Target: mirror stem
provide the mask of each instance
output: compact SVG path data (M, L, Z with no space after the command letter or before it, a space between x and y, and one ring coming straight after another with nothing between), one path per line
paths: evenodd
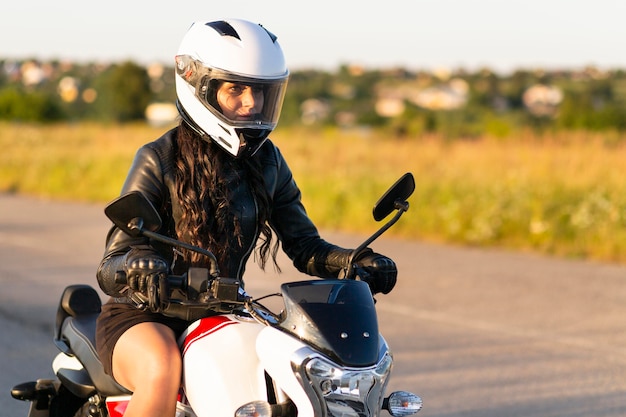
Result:
M216 279L219 275L219 269L217 265L217 260L215 256L212 252L188 244L159 234L148 230L142 230L143 235L152 239L175 247L178 246L193 251L198 252L206 256L210 259L210 275Z
M381 235L398 221L401 216L407 211L409 207L409 203L407 201L395 200L394 206L398 211L392 219L384 225L375 233L371 236L352 252L352 253L346 274L346 278L351 275L353 267L353 263L358 254Z
M139 217L134 217L136 218L131 219L128 224L128 229L134 232L139 233L143 231L144 223L143 218Z

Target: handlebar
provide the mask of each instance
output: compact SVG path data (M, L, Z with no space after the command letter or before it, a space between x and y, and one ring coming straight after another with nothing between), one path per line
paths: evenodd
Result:
M166 285L166 294L162 293L164 289L160 288L150 288L147 294L143 294L138 297L130 297L142 299L138 303L140 307L164 314L168 316L181 318L189 321L215 314L224 313L229 313L246 304L247 298L239 293L240 281L232 278L216 277L210 277L210 270L206 268L191 267L184 275L169 275L164 277ZM126 272L118 271L114 281L119 284L127 284ZM181 298L175 297L176 289L185 295Z

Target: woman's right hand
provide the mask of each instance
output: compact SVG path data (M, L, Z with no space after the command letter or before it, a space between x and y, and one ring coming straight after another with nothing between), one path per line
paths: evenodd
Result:
M149 246L140 246L134 247L127 253L124 268L126 274L127 284L131 290L139 292L147 296L150 288L150 286L156 281L157 283L161 275L167 276L169 270L168 263Z

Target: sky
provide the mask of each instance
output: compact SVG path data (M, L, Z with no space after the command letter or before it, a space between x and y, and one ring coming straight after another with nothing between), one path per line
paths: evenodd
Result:
M429 70L462 68L474 70L486 67L499 72L510 72L519 68L576 69L591 65L606 69L626 69L626 0L373 0L232 0L214 1L110 0L95 2L80 0L19 0L5 2L0 13L0 59L51 59L96 62L130 60L145 64L156 62L172 63L181 39L193 21L239 17L260 23L277 35L291 69L335 69L344 64L355 64L370 68L398 67Z

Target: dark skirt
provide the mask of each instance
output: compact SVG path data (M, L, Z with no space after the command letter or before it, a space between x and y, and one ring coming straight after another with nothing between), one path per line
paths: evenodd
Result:
M96 349L102 363L105 371L108 375L113 376L112 367L112 356L114 347L118 340L125 331L137 324L145 322L152 322L161 323L167 326L173 330L177 338L183 333L190 323L185 320L165 316L161 314L138 309L132 304L114 302L110 300L102 306L102 310L97 320L96 331Z

